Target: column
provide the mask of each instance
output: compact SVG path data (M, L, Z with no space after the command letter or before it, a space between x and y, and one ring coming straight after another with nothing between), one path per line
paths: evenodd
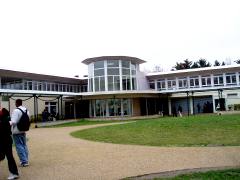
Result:
M168 97L168 103L169 115L172 115L171 100L170 97Z
M108 91L108 82L107 69L107 60L105 60L104 63L104 73L105 87L105 91ZM99 81L100 81L100 80L99 79ZM101 91L101 90L100 89L100 91Z
M73 110L74 112L74 119L76 119L76 99L74 99L73 109L74 108Z
M122 60L120 60L119 63L119 69L120 83L120 91L124 90L122 88ZM137 70L136 69L136 71L137 71ZM137 79L136 78L136 80L137 80ZM138 82L137 83L138 85Z
M213 74L210 75L211 79L211 87L214 87L214 79Z
M239 76L239 72L236 72L236 82L238 86L240 84L239 79L240 81Z
M224 88L227 84L226 83L226 73L223 73L223 82Z
M201 75L198 76L199 82L199 86L201 89L202 85L202 82Z
M189 98L189 104L190 114L194 114L194 112L193 107L194 109L193 104L193 97L191 95Z

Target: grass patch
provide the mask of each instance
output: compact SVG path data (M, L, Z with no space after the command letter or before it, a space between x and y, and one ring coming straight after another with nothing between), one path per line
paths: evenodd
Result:
M199 116L194 116L178 118L174 117L170 117L154 119L143 120L131 123L119 125L101 127L89 129L78 131L71 133L72 136L89 140L97 141L120 144L133 144L138 145L161 146L233 146L240 145L240 115L224 115L220 116L216 115L201 115Z
M189 174L185 174L170 178L155 178L154 180L188 180L204 180L208 179L213 180L232 180L239 180L240 178L240 169L230 169L228 170L211 171L205 172L193 173Z
M112 120L114 121L106 120L97 120L91 121L83 119L73 122L68 122L61 124L49 126L45 126L51 128L66 127L78 126L89 125L101 124L110 123L118 122L122 122L124 121Z

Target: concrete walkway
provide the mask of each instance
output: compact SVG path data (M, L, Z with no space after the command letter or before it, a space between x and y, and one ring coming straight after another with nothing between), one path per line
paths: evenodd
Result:
M30 151L30 166L25 168L19 167L21 179L26 180L56 180L60 179L62 180L95 179L118 179L145 174L176 170L198 168L232 166L240 166L240 147L157 147L153 147L130 145L122 145L93 142L71 137L69 133L76 130L99 126L106 126L106 124L99 125L59 128L43 128L31 129L28 134L28 143ZM4 162L0 162L0 180L5 179L8 175L6 160ZM14 151L16 160L18 161L15 150Z

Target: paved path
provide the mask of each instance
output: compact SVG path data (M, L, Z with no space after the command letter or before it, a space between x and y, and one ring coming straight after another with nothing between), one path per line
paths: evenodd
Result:
M85 129L91 127L102 126L106 126L106 124L77 127L55 128L43 128L31 129L28 135L29 140L28 143L30 151L30 166L25 168L19 167L21 179L26 180L58 180L99 179L107 180L110 179L119 179L132 176L167 171L184 169L229 166L240 166L240 147L157 147L153 147L130 145L120 145L95 142L74 138L69 135L70 132L80 129ZM6 179L8 173L6 161L0 163L0 180ZM16 159L18 160L15 151L14 151Z

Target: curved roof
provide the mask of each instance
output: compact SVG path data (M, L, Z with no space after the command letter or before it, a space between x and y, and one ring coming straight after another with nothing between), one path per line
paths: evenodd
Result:
M131 60L129 61L133 62L137 64L145 63L146 61L140 59L135 57L123 56L100 56L102 57L98 57L88 58L82 61L82 63L87 64L87 65L93 62L95 62L103 60Z

